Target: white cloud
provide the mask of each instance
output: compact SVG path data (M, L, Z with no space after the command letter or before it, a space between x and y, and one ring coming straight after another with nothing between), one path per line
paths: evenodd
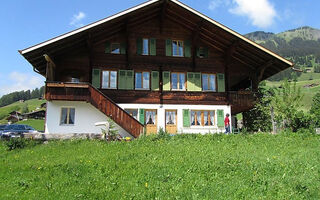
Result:
M257 27L264 28L268 27L272 25L274 21L274 19L277 15L276 10L275 10L273 5L268 1L270 0L253 0L255 1L249 0L233 0L233 4L236 4L234 8L229 9L230 13L242 16L244 16L248 17L252 24Z
M84 25L80 22L86 17L86 14L85 13L80 11L78 14L73 15L69 24L72 26L79 27L83 26Z
M0 96L16 91L26 90L38 88L44 85L44 79L42 76L38 75L38 76L31 74L27 73L23 73L14 71L9 74L5 79L3 78L1 82L0 89Z
M209 10L213 10L212 11L219 7L223 6L227 6L230 5L230 0L211 0L209 4Z

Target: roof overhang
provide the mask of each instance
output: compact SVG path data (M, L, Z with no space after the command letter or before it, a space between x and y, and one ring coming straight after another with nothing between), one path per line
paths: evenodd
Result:
M180 2L176 0L151 0L146 2L111 16L67 33L30 47L19 51L33 66L35 71L45 76L45 65L46 61L43 55L46 54L50 55L50 51L55 48L62 46L72 46L68 43L74 44L77 40L81 41L81 39L85 38L88 32L115 21L126 17L130 15L143 9L146 9L154 5L156 6L165 2L172 4L181 8L195 16L205 22L211 26L217 27L225 34L227 34L233 37L233 40L241 41L243 45L243 50L247 48L252 49L251 52L258 52L260 55L263 54L263 59L265 63L261 63L261 58L259 62L253 62L257 66L253 66L256 68L272 60L274 64L278 66L262 78L265 79L289 67L293 67L293 63L286 59L267 49L245 37L240 34L221 24L201 13ZM241 56L246 58L246 55ZM207 37L210 39L210 36Z

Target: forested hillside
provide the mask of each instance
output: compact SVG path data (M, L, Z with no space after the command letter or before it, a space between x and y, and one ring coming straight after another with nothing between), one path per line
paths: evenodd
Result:
M247 34L245 36L250 39L256 42L280 55L294 62L295 64L295 68L300 69L305 72L320 73L320 30L309 27L303 27L276 34L259 31ZM302 73L294 72L290 69L288 69L268 79L272 81L277 81L281 80L285 78L294 79L297 77L301 76Z
M20 100L27 100L32 99L39 98L43 97L44 91L44 86L40 87L42 88L37 88L33 90L21 91L14 92L4 95L0 98L0 107L2 107L13 103Z

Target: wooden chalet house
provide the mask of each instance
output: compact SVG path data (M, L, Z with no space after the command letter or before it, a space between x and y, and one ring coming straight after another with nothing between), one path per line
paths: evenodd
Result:
M147 134L156 133L161 128L171 133L212 133L224 130L224 117L228 113L233 115L251 109L254 103L253 92L257 89L259 82L293 65L292 63L217 22L176 0L151 0L114 15L52 39L20 51L23 56L30 62L36 72L46 77L46 91L45 96L47 100L46 133L101 133L100 127L95 127L94 123L110 118L115 121L122 135L139 136L145 130Z

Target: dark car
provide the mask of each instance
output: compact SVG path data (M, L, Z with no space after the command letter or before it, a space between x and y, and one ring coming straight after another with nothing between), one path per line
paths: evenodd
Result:
M0 137L1 137L4 130L7 125L0 125Z
M10 125L6 125L4 128L2 135L2 137L19 137L24 133L32 133L37 132L34 128L28 125L12 124Z

